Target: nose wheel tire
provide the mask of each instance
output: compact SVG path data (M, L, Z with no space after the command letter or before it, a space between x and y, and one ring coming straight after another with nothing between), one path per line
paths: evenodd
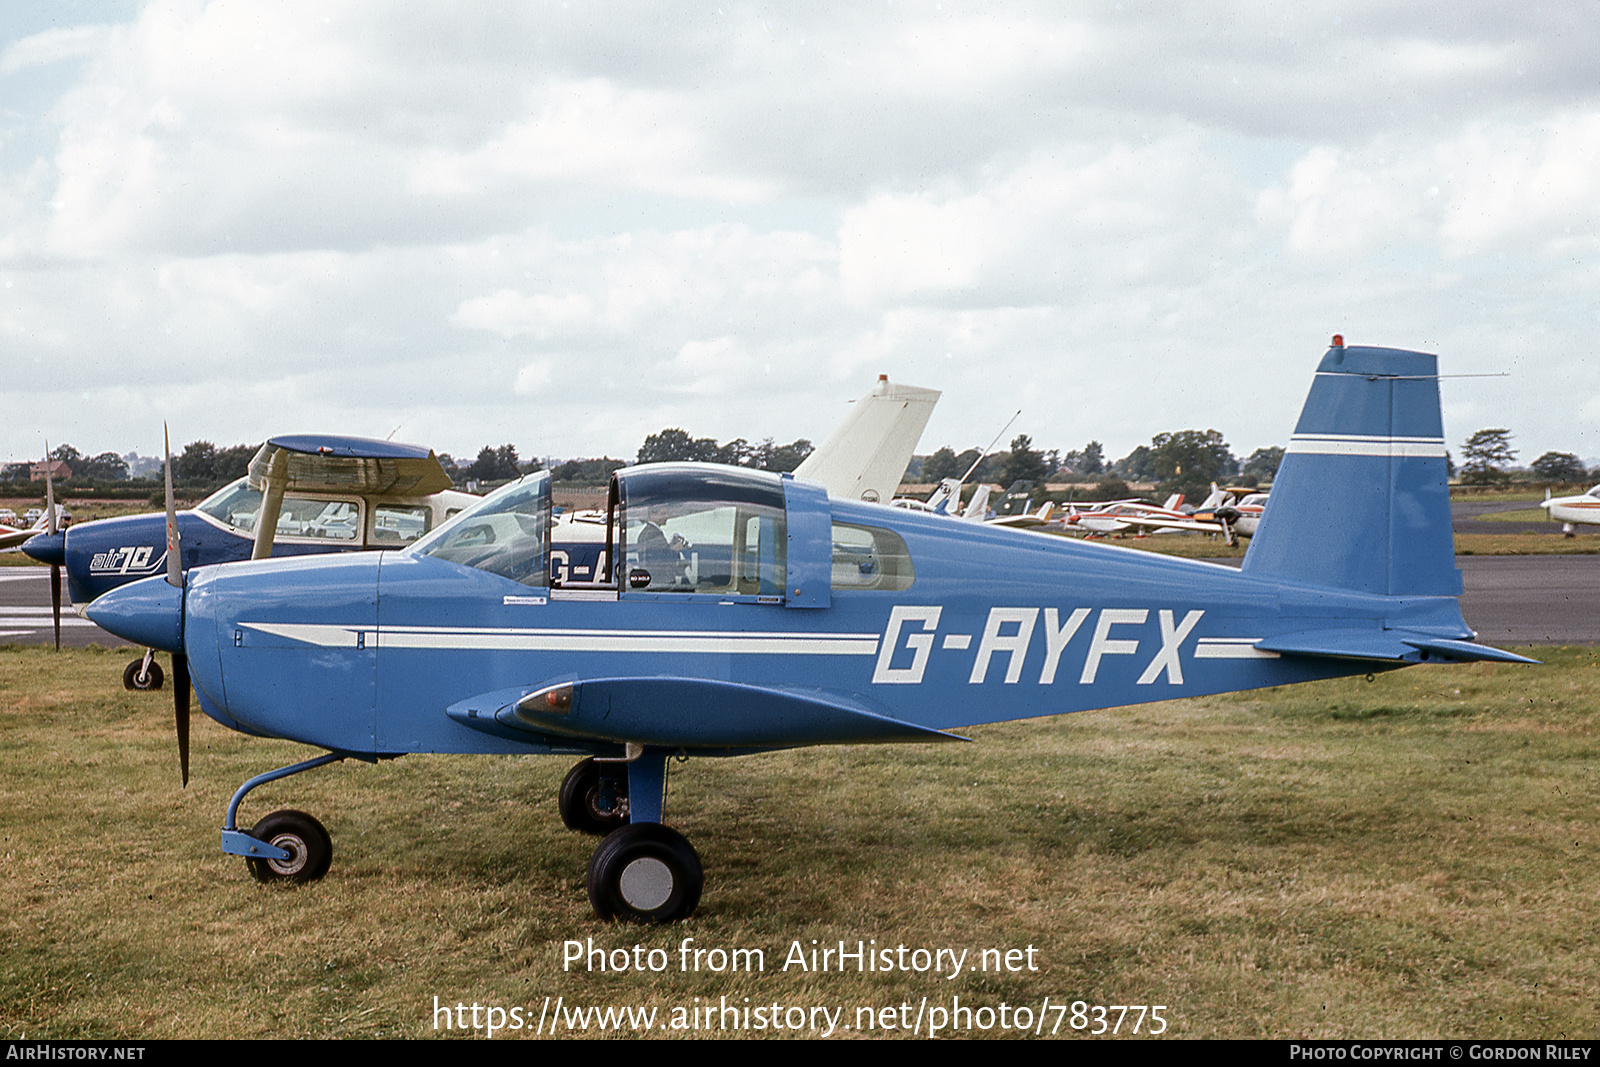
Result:
M627 779L621 775L611 781L611 805L609 809L603 806L601 773L598 764L591 758L579 762L569 771L559 791L558 807L566 828L579 832L602 836L628 824Z
M703 873L699 857L683 836L662 824L637 822L611 832L592 856L588 874L588 894L598 918L645 924L668 923L688 918L696 909L703 886Z
M159 663L152 660L147 671L144 667L144 661L142 657L129 662L123 673L124 689L136 691L150 691L160 689L164 682L164 673Z
M320 880L328 871L332 859L331 837L319 821L306 813L293 810L280 810L267 815L250 832L250 836L273 845L289 853L289 858L284 860L247 857L246 862L252 876L263 884L285 881L303 884Z

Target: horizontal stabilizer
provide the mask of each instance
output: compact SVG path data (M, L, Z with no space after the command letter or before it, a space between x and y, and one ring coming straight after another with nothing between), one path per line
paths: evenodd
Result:
M954 734L890 718L864 708L854 697L818 689L754 686L722 681L674 677L593 679L537 688L523 687L495 691L452 705L446 713L463 724L503 735L505 728L546 736L554 735L586 740L690 748L780 748L806 745L969 740Z
M1256 649L1282 654L1342 659L1354 659L1410 663L1427 662L1494 661L1524 663L1539 662L1518 655L1472 642L1441 638L1416 632L1386 629L1327 629L1299 632L1265 639L1256 643Z

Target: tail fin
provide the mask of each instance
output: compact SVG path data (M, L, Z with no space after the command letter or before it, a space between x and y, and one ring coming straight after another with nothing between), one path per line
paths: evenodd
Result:
M1336 346L1324 355L1241 569L1254 574L1360 592L1396 596L1459 596L1463 586L1455 561L1436 363L1434 355L1393 349Z
M959 511L959 496L961 485L959 480L952 477L943 479L926 501L927 505L936 512Z
M795 475L824 483L832 497L889 503L894 497L925 426L940 395L940 391L892 383L883 375L868 394L860 399L833 433L796 468Z
M961 513L961 518L972 521L982 521L986 515L991 488L988 484L979 484L976 488L973 496L966 507Z

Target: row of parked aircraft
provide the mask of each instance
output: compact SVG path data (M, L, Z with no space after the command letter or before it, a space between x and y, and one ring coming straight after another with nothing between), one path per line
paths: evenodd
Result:
M241 830L236 819L245 797L258 786L345 759L370 762L417 752L578 755L558 799L565 825L603 837L588 866L587 895L600 918L667 923L695 911L705 878L697 850L663 822L669 757L725 757L806 745L961 741L962 726L1384 670L1422 662L1527 659L1478 644L1459 611L1435 356L1345 345L1338 339L1322 360L1250 550L1238 569L886 506L894 481L837 491L812 478L698 464L649 465L615 472L603 515L557 522L548 472L527 475L449 516L433 510L379 514L364 492L426 486L424 458L380 442L277 438L264 447L235 506L215 496L185 519L168 503L165 547L100 535L89 523L46 540L55 560L100 559L94 579L161 563L165 574L115 585L83 609L108 632L171 653L181 766L186 779L190 687L203 712L230 729L305 743L323 754L244 782L227 808L221 844L262 880L316 881L330 869L333 842L320 820L282 809ZM322 459L364 486L351 510L297 510L298 479ZM586 581L557 569L560 529L592 526L600 554ZM196 566L239 529L279 558ZM289 546L382 547L386 531L400 539L430 525L409 547L290 556Z

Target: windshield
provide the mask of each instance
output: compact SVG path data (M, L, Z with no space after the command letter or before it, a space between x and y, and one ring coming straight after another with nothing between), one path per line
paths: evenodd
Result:
M227 525L246 532L253 532L262 497L261 491L249 487L247 479L242 478L217 491L197 505L195 509L217 519Z
M551 509L550 479L548 472L537 472L501 488L415 544L410 550L415 555L431 556L499 575L528 586L547 587L549 583L549 520Z

